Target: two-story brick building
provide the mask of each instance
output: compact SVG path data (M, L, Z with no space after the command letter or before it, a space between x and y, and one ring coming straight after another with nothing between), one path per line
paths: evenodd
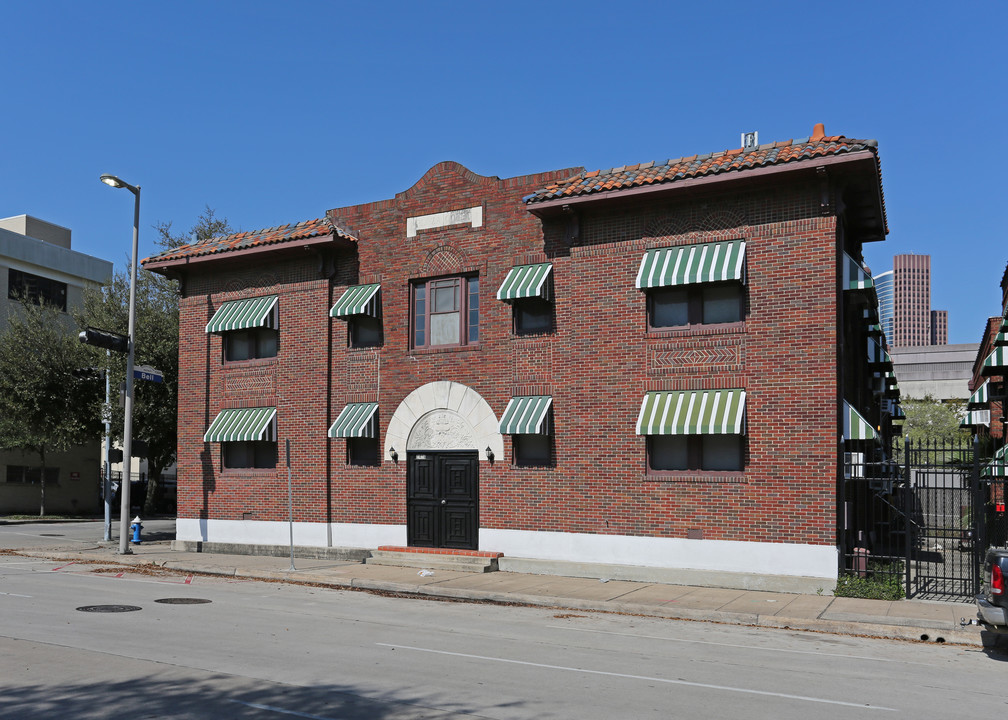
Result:
M418 546L492 551L534 567L536 562L630 566L689 579L717 575L719 584L754 585L754 576L777 576L783 585L825 586L838 575L838 502L845 444L868 442L887 421L892 377L871 349L876 299L861 261L863 243L883 240L887 231L876 142L825 136L820 125L809 138L601 171L574 168L505 179L479 176L452 161L433 166L414 186L390 199L330 210L320 219L183 246L144 261L145 267L181 280L178 540L281 545L288 543L287 442L290 446L295 545L339 548Z

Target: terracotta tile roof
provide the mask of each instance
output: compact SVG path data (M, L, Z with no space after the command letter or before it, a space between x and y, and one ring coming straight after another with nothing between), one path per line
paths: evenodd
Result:
M581 173L524 197L523 201L528 205L551 200L674 182L682 179L695 178L807 160L819 157L834 156L865 150L875 153L877 162L877 141L850 139L843 136L820 136L763 144L747 151L742 148L713 153Z
M333 234L338 237L356 241L356 237L348 231L331 222L327 217L253 231L245 231L217 237L173 248L144 260L143 263L154 262L160 263L245 249L302 240Z

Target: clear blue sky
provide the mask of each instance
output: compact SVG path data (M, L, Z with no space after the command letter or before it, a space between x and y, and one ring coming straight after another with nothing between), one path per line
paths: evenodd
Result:
M125 264L132 226L132 195L100 184L97 176L106 171L142 187L141 256L153 254L154 223L170 220L176 230L187 230L206 204L246 231L318 217L328 208L393 197L441 160L456 160L477 173L503 177L577 165L595 169L739 147L740 132L757 129L762 142L809 136L817 121L831 134L878 139L891 234L887 241L869 246L865 254L874 273L890 268L894 253L932 254L932 308L949 310L950 342L978 342L986 316L1000 313L999 282L1008 257L1003 221L1008 110L1004 30L1008 23L1008 3L998 2L591 2L491 3L477 2L47 2L1 3L0 217L28 213L72 229L74 249Z

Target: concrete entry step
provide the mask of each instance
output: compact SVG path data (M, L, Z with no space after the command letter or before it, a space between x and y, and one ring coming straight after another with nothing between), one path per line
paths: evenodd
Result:
M498 571L498 560L503 553L480 551L458 550L435 548L417 548L382 546L371 552L371 556L366 559L366 564L414 567L424 569L438 569L479 573Z

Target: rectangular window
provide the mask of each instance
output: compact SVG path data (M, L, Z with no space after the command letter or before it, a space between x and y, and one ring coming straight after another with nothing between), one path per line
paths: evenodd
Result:
M551 333L554 328L554 303L540 298L528 298L513 302L513 330L515 335L538 334Z
M351 437L347 439L347 464L355 466L379 466L379 445L377 437Z
M694 471L735 472L743 470L743 435L649 435L647 442L648 470L656 473Z
M479 340L479 277L452 277L432 280L412 285L413 348L447 347L476 344Z
M41 466L30 466L8 465L6 468L6 482L14 484L39 484L41 479ZM47 467L45 476L47 485L58 485L60 472L58 467Z
M348 319L349 347L356 348L376 347L383 345L383 329L381 319L366 315L358 315Z
M538 467L546 467L554 465L553 454L553 436L540 434L516 434L511 437L515 466Z
M223 467L230 469L268 469L275 468L277 463L277 441L244 441L242 442L225 442L221 444L223 457Z
M270 328L252 328L250 329L227 332L223 334L224 356L225 362L231 362L254 359L276 357L278 353L278 331Z
M648 291L648 324L650 329L661 329L699 325L722 324L740 322L744 315L744 290L741 284L730 282L726 283L703 283L686 286L656 289Z
M8 269L8 299L23 299L35 304L46 304L55 306L65 312L67 308L67 284L62 282L14 269Z

